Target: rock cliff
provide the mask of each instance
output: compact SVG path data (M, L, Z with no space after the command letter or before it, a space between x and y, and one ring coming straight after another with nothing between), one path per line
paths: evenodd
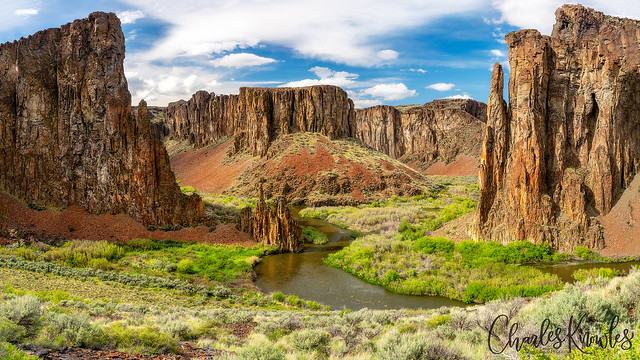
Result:
M141 103L136 116L131 110L131 99L124 73L123 62L125 54L124 38L118 18L113 14L97 12L60 28L45 30L13 42L0 45L0 186L7 192L28 203L58 207L78 205L92 213L125 213L145 224L196 224L204 214L204 207L199 197L186 197L180 192L170 168L167 154L162 144L153 138L146 104Z
M185 140L197 148L212 144L224 137L237 136L234 151L248 150L253 156L265 156L272 141L279 135L284 135L296 132L318 132L332 139L349 137L353 132L353 104L342 89L334 86L324 85L298 88L240 88L239 95L217 95L203 91L196 92L189 101L180 101L169 104L164 115L173 140Z
M278 247L281 251L292 252L298 252L303 250L304 244L302 238L302 232L300 227L295 220L291 217L290 212L283 197L277 197L275 207L273 208L266 204L264 193L261 180L259 191L259 200L254 214L250 207L242 208L241 215L240 230L252 234L255 241L266 246L272 245Z
M612 17L579 5L566 5L556 11L556 21L551 36L544 36L535 30L522 30L508 34L506 38L509 48L510 75L509 84L509 107L502 98L503 77L500 65L494 67L488 109L488 120L482 155L480 210L475 220L474 232L477 238L504 242L525 239L537 242L544 241L561 250L572 250L577 244L602 249L604 241L598 218L608 213L640 168L640 21Z
M486 105L473 100L441 99L419 106L405 107L379 106L356 110L355 132L354 137L361 139L365 144L377 150L393 157L409 163L428 164L438 159L450 162L460 154L464 154L479 157L481 152L482 134L486 118Z

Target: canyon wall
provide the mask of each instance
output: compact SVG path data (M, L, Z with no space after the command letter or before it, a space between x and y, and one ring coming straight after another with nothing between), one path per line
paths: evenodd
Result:
M240 88L239 95L217 95L203 91L196 92L189 101L180 101L169 104L165 112L165 121L174 140L185 140L197 148L209 145L224 137L236 136L235 151L248 150L255 156L265 156L272 141L278 136L300 131L318 132L332 139L349 137L352 133L353 104L344 91L338 87L326 85L296 88Z
M448 162L460 154L480 157L482 133L486 119L486 105L472 100L444 99L403 110L390 106L380 106L364 109L353 110L353 103L340 87L324 85L298 88L241 88L239 95L217 95L203 91L196 92L190 100L170 103L165 111L165 120L172 140L187 141L196 148L207 146L225 137L236 136L233 153L247 148L253 155L264 156L273 140L280 134L306 131L322 133L332 139L352 137L359 138L364 144L395 158L410 156L409 161L419 158L420 162L429 162L440 158Z
M199 197L182 195L171 171L167 154L161 142L153 139L146 104L141 103L136 114L131 112L131 98L124 73L125 40L117 16L97 12L84 19L57 28L45 30L17 41L0 45L0 185L4 191L26 202L61 208L75 204L92 213L126 213L144 224L196 224L204 214L204 207Z
M474 228L475 238L505 242L526 239L536 242L549 242L554 248L571 251L577 244L601 249L604 245L603 233L597 217L607 214L640 168L640 21L612 17L579 5L566 5L556 11L556 21L551 36L545 36L534 30L521 30L507 35L510 69L508 107L502 97L503 75L499 64L494 67L488 109L488 119L481 162L481 196Z
M354 137L361 139L365 144L377 150L393 157L410 162L428 163L440 158L446 162L454 160L457 155L464 154L479 157L481 152L482 134L486 120L486 105L477 101L464 99L439 99L421 106L402 107L380 106L356 110L356 131Z

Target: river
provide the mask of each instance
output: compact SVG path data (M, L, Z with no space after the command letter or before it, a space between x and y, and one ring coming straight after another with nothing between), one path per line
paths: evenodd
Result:
M369 283L340 269L334 268L324 263L323 259L330 254L340 250L351 242L349 231L319 219L304 219L299 217L296 210L292 211L292 215L303 227L312 226L326 234L330 241L324 245L305 244L305 250L300 253L288 253L265 256L255 269L257 274L256 285L266 293L278 291L288 295L295 295L305 300L310 300L330 306L333 310L346 308L356 310L364 308L375 309L399 309L403 308L418 309L429 309L447 306L467 306L462 302L441 297L404 295L389 291L380 286ZM563 282L573 282L572 274L575 270L602 267L612 268L627 273L634 265L639 266L640 262L614 263L581 262L534 264L533 266L543 271L557 275Z

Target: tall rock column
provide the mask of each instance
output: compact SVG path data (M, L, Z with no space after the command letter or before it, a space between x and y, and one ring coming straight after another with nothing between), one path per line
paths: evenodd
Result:
M187 197L180 193L170 169L167 155L162 145L152 139L146 105L136 117L131 111L131 98L124 73L123 61L125 53L124 38L117 15L98 12L89 15L88 19L77 20L58 29L48 29L17 41L0 45L0 186L7 192L26 202L59 207L77 205L92 213L126 213L144 224L197 224L205 213L200 197Z
M548 242L555 248L570 251L579 244L602 249L604 241L598 219L608 213L640 168L640 22L636 20L615 18L579 5L566 5L556 11L556 22L551 36L544 36L534 30L521 30L507 35L510 62L509 105L503 117L501 107L492 105L500 98L500 69L496 67L492 81L489 110L489 122L494 130L486 132L481 180L481 197L474 229L475 238L504 241L527 240ZM497 126L503 120L507 126ZM504 161L500 151L506 151Z

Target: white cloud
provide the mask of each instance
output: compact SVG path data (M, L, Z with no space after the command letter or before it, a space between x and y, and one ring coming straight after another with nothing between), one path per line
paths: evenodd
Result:
M431 89L438 91L448 91L454 88L455 86L455 84L451 83L436 83L426 86L426 88Z
M134 10L136 11L127 11L117 12L116 14L120 20L122 24L130 24L134 23L139 19L144 18L145 16L144 12L139 10Z
M451 96L446 97L443 99L473 99L469 94L465 93L461 94L459 94Z
M555 10L560 7L565 3L576 3L576 1L554 0L522 1L523 0L492 0L493 7L500 11L504 20L509 24L523 28L530 28L537 29L544 34L550 34L555 20ZM609 15L640 19L640 6L632 6L628 0L581 0L580 3L586 7L590 7Z
M19 9L15 10L14 14L18 16L24 16L37 15L39 12L39 10L34 8L26 8L22 9Z
M358 74L350 73L341 71L337 72L325 67L319 67L317 66L308 70L316 74L320 79L305 79L291 82L281 85L281 87L300 87L318 85L333 85L343 87L349 87L355 84L355 80L358 76Z
M362 90L362 95L369 95L375 97L379 97L386 101L393 101L400 100L417 95L417 92L414 90L408 89L406 85L402 83L393 83L391 84L379 84L367 89Z
M412 68L410 69L409 70L409 71L414 72L426 73L429 71L424 69L418 68L416 69Z
M399 54L399 53L393 50L387 49L386 50L382 50L377 52L377 57L383 60L393 60L398 58Z
M352 97L352 101L354 102L354 107L357 108L365 108L374 106L383 104L382 103L382 101L378 99L363 99L356 97Z
M506 55L503 51L496 49L494 49L490 51L493 56L496 57L506 57Z
M379 43L382 36L419 28L445 16L472 12L486 7L486 1L464 0L442 3L418 0L389 1L385 0L369 0L366 5L356 0L327 0L320 2L313 0L290 0L268 1L262 0L224 1L212 6L201 6L200 0L123 0L147 14L169 24L166 36L155 43L144 55L149 60L168 60L180 56L209 56L214 53L265 44L285 47L304 57L350 65L375 66L390 60L395 53Z
M275 59L268 58L249 53L236 53L234 54L229 54L217 59L211 61L212 64L217 67L226 67L241 68L245 67L258 66L268 64L276 62Z
M505 22L504 18L494 18L482 17L484 23L490 25L497 25L502 24Z

